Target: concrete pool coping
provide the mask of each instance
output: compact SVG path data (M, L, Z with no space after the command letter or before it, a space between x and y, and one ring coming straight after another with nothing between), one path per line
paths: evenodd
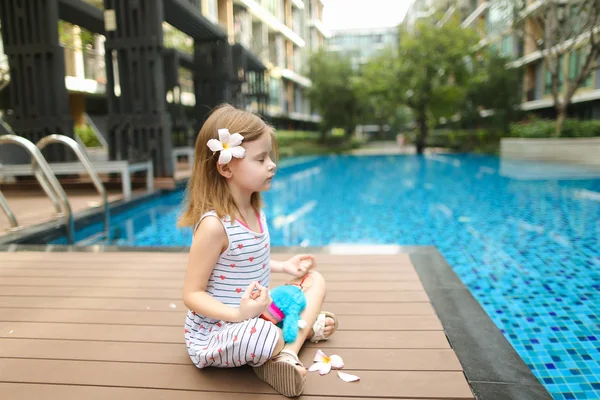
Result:
M273 247L272 252L277 254L290 253L339 254L408 254L438 317L449 342L460 362L467 380L474 394L477 399L548 399L552 398L479 304L436 248L432 246L356 246L348 247L334 245L322 247ZM33 251L42 252L145 252L180 253L189 251L189 247L166 248L162 247L139 247L94 245L87 247L46 245L0 244L0 252L11 252Z

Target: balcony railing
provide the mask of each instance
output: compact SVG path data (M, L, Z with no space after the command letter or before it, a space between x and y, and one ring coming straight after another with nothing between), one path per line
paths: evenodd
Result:
M82 49L84 50L78 50L68 47L64 47L65 61L65 68L66 76L82 79L86 79L95 81L101 84L106 84L106 68L104 55L94 50Z

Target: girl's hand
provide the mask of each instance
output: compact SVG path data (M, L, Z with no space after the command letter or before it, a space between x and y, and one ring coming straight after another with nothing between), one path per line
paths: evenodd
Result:
M316 262L314 256L309 254L301 254L295 256L284 262L283 268L283 272L298 278L305 276L310 270L316 267Z
M252 282L247 288L241 299L236 319L241 322L248 319L256 317L263 313L270 305L272 301L268 289L257 282ZM257 292L254 292L255 288Z

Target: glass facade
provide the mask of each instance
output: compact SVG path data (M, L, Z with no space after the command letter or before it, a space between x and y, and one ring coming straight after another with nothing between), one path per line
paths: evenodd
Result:
M327 48L332 51L336 51L350 57L353 67L357 68L375 56L384 49L389 48L395 48L398 41L398 27L392 27L390 28L382 28L369 30L341 31L335 33L327 42Z

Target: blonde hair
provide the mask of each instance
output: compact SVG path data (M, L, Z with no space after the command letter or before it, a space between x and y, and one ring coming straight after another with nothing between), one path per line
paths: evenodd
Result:
M272 138L275 160L278 155L277 146L273 128L257 116L249 112L235 108L227 104L223 104L214 109L202 127L196 140L193 170L187 187L184 205L185 210L178 221L178 227L193 226L199 222L202 215L207 212L213 210L222 218L229 215L233 222L235 215L236 205L227 185L226 178L221 175L217 168L217 163L219 152L213 154L206 144L210 138L218 139L218 129L227 128L231 134L240 133L244 138L244 143L255 141L265 134L270 134ZM262 204L260 193L256 192L251 195L251 205L258 210Z

